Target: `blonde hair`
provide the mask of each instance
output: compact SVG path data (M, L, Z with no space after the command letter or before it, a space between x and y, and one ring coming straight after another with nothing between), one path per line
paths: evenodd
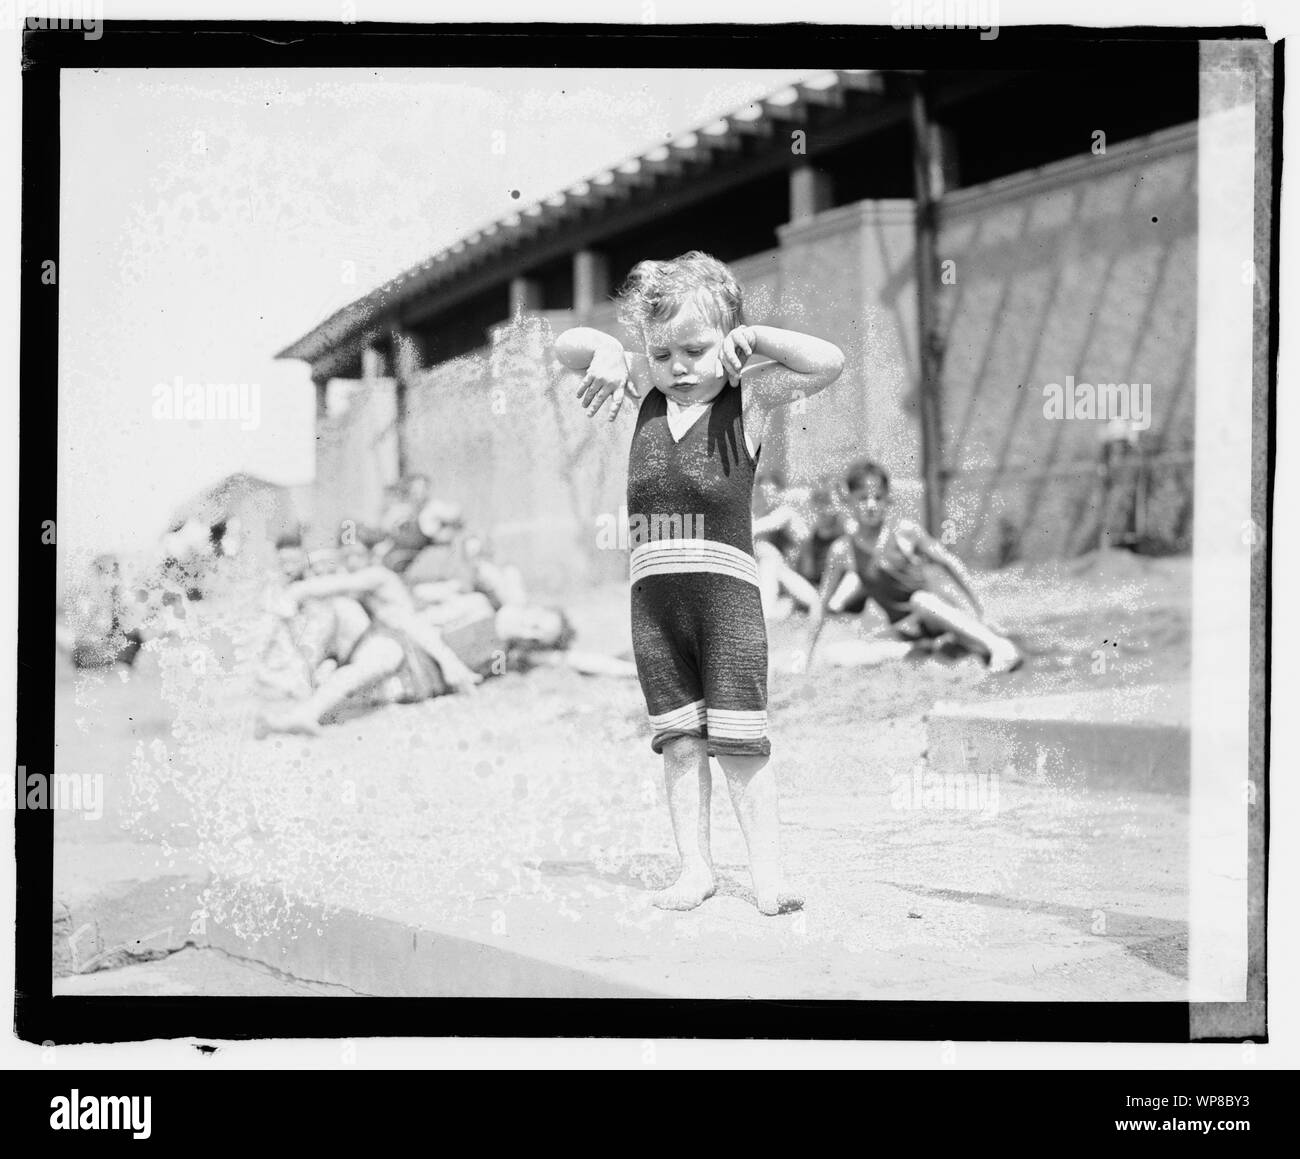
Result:
M688 302L698 302L706 317L725 333L744 323L742 291L734 275L726 265L711 255L695 250L666 261L645 260L635 265L617 296L620 322L642 333L648 323L668 321Z

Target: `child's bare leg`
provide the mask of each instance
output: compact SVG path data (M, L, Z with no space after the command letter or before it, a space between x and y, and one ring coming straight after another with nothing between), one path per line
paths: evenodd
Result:
M276 713L263 713L259 721L259 731L295 732L313 735L320 733L320 722L325 715L341 706L348 698L389 677L399 670L403 659L402 647L394 640L386 637L375 637L363 641L358 645L350 662L332 672L307 699L285 711Z
M726 776L733 805L747 846L757 907L763 914L772 915L802 907L803 899L786 885L781 867L778 796L774 772L767 757L719 754L718 759Z
M791 567L783 562L778 577L778 581L781 587L804 609L810 609L820 601L820 595L816 587Z
M1012 642L991 629L972 613L956 607L932 592L920 591L913 594L910 603L921 620L933 626L937 626L956 635L963 643L988 657L990 666L994 671L1009 671L1021 662L1021 654Z
M710 846L710 822L711 782L706 743L702 738L680 737L667 742L663 747L666 789L672 827L681 863L680 875L671 886L655 894L652 902L660 908L676 910L694 909L715 892Z
M842 578L827 606L827 610L836 613L842 612L846 604L860 594L862 589L862 583L856 573L850 570Z

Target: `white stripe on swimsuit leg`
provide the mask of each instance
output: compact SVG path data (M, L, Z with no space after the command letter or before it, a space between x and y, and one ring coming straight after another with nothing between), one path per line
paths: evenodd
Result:
M729 710L708 708L707 713L707 727L709 736L718 739L760 739L766 735L767 725L767 710Z
M651 727L657 732L673 730L686 730L703 726L705 719L705 708L703 699L691 703L662 714L648 716Z
M630 579L634 581L650 575L708 572L726 575L757 585L759 581L757 563L751 555L728 544L708 539L665 539L639 545L630 554Z

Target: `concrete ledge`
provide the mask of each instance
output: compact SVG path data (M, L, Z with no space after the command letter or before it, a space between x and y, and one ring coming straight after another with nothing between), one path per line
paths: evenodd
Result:
M215 948L265 965L297 979L344 986L361 995L396 997L658 997L664 994L512 950L400 921L299 900L265 935L245 936L233 924L208 917L204 899L212 880L211 875L174 873L154 878L106 882L100 891L55 901L53 920L53 973L56 978L89 973L167 956L187 946ZM261 915L284 912L285 898L279 887L245 882L240 890L243 913ZM266 920L251 923L266 929Z
M940 702L926 718L928 767L939 774L996 772L1008 780L1043 784L1082 785L1092 789L1147 791L1187 795L1190 781L1190 698L1187 684L1168 687L1142 686L964 704Z
M291 921L268 936L246 937L220 924L209 924L207 944L239 957L251 959L299 979L345 986L361 995L387 997L489 997L534 998L594 997L648 998L668 996L500 947L387 918L296 901ZM268 907L280 892L267 887Z
M193 914L199 908L206 878L170 875L111 889L71 904L56 897L53 916L52 961L54 977L85 973L167 955L199 940L190 935Z

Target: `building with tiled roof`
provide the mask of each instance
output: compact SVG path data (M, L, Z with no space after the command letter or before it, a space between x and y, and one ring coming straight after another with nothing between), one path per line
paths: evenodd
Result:
M700 248L732 264L746 290L749 320L806 329L841 344L849 363L837 386L787 413L763 453L797 485L835 478L851 458L870 453L892 469L901 504L981 563L1069 554L1098 545L1106 531L1096 510L1101 441L1096 424L1048 423L1042 410L1044 384L1065 379L1159 383L1159 407L1142 435L1144 527L1127 529L1176 548L1188 534L1195 304L1197 67L1193 44L1185 68L1150 77L1108 72L824 72L630 158L459 239L333 314L278 354L307 362L318 391L317 525L373 512L383 483L419 469L544 583L580 572L595 578L619 572L594 546L593 519L619 509L627 434L596 439L561 390L548 339L575 322L616 329L610 295L637 261Z

